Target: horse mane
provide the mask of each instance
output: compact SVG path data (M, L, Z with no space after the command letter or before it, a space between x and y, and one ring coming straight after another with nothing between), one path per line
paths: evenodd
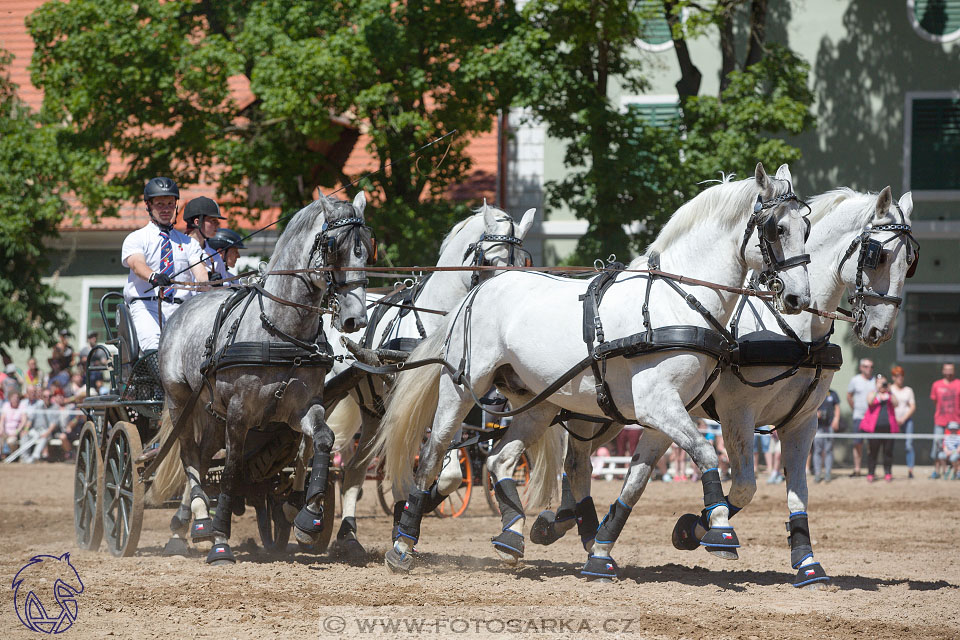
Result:
M840 187L812 197L808 202L811 212L808 217L814 225L826 218L829 213L840 209L841 203L848 203L855 208L855 215L856 225L861 228L874 221L878 192L859 192L847 187ZM897 216L890 214L876 221L877 224L899 223Z
M460 221L450 230L441 243L439 253L442 254L452 241L456 235L466 227L472 220L483 217L483 207L474 208L474 213ZM511 216L501 209L487 205L487 208L493 211L498 222L512 220Z
M646 264L646 256L653 251L661 253L685 236L690 231L707 220L709 216L726 228L744 224L747 218L752 212L747 203L760 192L754 176L736 182L729 179L733 176L725 176L723 181L706 189L684 204L671 216L658 235L643 254L634 260L630 266ZM776 196L791 188L787 181L769 177Z

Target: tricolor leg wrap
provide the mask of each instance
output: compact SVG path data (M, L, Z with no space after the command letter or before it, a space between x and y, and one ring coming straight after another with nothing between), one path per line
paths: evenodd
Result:
M210 564L215 563L235 563L236 560L228 544L219 543L213 546L207 556L206 563Z
M590 554L580 573L589 579L597 579L599 578L612 579L617 577L618 566L612 557L603 557Z
M491 539L492 544L501 551L508 553L518 559L524 555L524 539L523 535L512 530L508 529L504 529L499 535Z
M599 523L594 503L592 497L588 496L575 506L575 515L579 533L583 546L588 550L596 536L597 529L599 528Z
M424 491L414 490L408 497L402 511L397 529L397 535L407 538L415 545L419 538L421 522L423 514L423 507L429 496L429 491Z
M422 513L429 513L437 509L446 498L447 497L439 493L438 482L434 482L428 491L426 500L423 502Z
M218 502L213 521L213 525L214 531L223 535L224 537L229 538L231 532L232 500L231 496L225 493L220 493L218 497Z
M791 514L789 520L786 524L791 551L791 566L796 569L806 559L813 556L812 546L809 531L808 518L806 512L796 512Z
M505 531L516 522L524 517L522 504L515 481L512 477L503 479L497 482L494 487L494 493L500 509L502 529Z
M611 544L616 542L632 510L631 508L624 503L618 498L610 507L608 513L600 524L596 534L596 542L600 544Z
M562 479L561 498L561 502L556 514L556 521L561 522L575 518L576 504L571 484L566 474L563 474Z

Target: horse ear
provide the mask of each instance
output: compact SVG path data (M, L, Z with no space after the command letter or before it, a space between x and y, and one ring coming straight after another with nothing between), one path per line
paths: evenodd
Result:
M536 214L536 208L529 208L524 214L517 228L516 232L517 238L523 239L533 224Z
M792 186L792 176L788 164L784 163L778 167L775 177L778 179L789 181Z
M769 180L768 176L763 167L762 162L758 162L756 166L755 175L756 183L761 189L766 190L769 186Z
M332 204L328 198L321 192L319 194L318 201L320 204L321 209L324 214L325 219L329 220L332 215L334 214L334 210Z
M497 226L496 216L492 208L488 206L485 197L481 211L483 215L486 229L488 233L495 234Z
M363 215L366 204L366 200L364 192L360 191L355 197L353 201L353 206L355 210L358 217L363 218Z
M875 216L878 219L886 217L892 205L893 200L890 186L886 186L880 193L877 198Z
M914 205L912 196L912 192L907 191L900 199L899 202L900 207L903 212L904 216L909 220L912 214L913 209Z

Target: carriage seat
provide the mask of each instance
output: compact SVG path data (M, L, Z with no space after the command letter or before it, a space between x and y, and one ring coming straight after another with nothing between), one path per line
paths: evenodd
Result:
M116 308L116 332L120 356L121 366L126 374L130 366L140 358L140 347L135 327L130 314L130 310L125 301L121 301Z

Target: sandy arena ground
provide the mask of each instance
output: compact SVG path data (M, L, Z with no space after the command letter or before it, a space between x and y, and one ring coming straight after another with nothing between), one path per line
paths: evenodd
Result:
M32 555L69 553L85 585L76 622L63 638L133 638L508 637L520 636L580 638L845 638L960 638L960 482L928 480L929 469L918 469L920 479L906 481L904 469L896 469L897 480L890 485L843 477L811 488L811 523L815 553L834 582L821 592L793 589L785 531L784 485L761 485L752 505L734 520L742 545L739 562L718 559L702 551L680 552L669 543L676 516L695 509L701 497L699 483L652 483L627 526L614 554L624 573L614 584L587 583L575 575L586 557L574 534L547 548L528 543L525 562L518 568L505 567L496 560L488 539L500 528L477 490L466 514L455 520L425 517L419 564L410 576L389 575L381 562L391 523L378 509L370 483L357 520L368 557L352 562L301 553L291 544L287 554L272 555L260 550L253 510L234 520L233 547L239 561L233 568L204 565L205 548L190 558L162 558L170 512L147 510L137 556L116 559L104 551L86 552L77 549L72 521L73 466L65 464L0 465L0 573L7 585ZM18 621L9 589L0 606L0 638L37 637ZM594 496L604 513L620 483L598 481Z

